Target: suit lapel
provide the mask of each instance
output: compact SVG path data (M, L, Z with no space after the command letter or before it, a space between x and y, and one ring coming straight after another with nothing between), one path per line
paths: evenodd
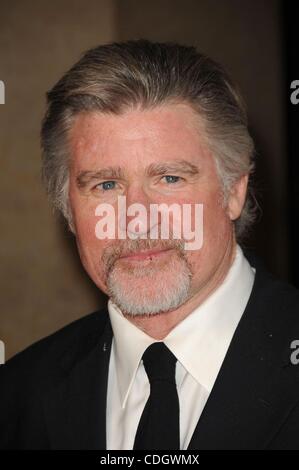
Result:
M112 336L112 328L108 316L104 329L101 336L98 331L92 333L86 342L86 346L88 350L85 354L58 383L47 395L44 400L44 406L51 448L58 449L106 449L106 407L107 385ZM63 367L68 369L72 358L67 355L63 360Z
M293 334L288 323L284 321L283 309L288 307L281 304L281 285L276 286L274 281L262 270L257 269L254 287L245 311L235 333L209 398L191 439L188 450L213 449L262 449L267 447L297 400L298 376L290 362L290 344ZM109 363L112 339L112 329L107 311L105 326L94 330L85 340L80 338L82 345L76 353L72 349L63 358L62 373L44 399L44 411L51 449L106 449L106 403Z
M224 361L209 398L192 437L188 449L261 449L266 448L284 420L297 399L297 387L293 383L298 380L290 363L290 351L287 336L290 332L283 324L282 318L283 312L283 306L279 304L279 293L275 301L275 284L267 278L263 271L257 270L253 290L245 311L235 333Z

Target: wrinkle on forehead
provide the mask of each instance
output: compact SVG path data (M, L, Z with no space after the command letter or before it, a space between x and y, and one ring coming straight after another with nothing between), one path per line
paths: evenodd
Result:
M161 160L182 158L185 152L195 156L195 149L199 154L206 146L203 137L203 127L199 117L190 106L183 104L163 106L148 110L132 110L120 115L116 115L100 113L82 113L77 116L70 134L71 153L75 159L95 161L97 159L107 159L107 155L121 158L125 156L126 161L129 157L138 159L152 156Z

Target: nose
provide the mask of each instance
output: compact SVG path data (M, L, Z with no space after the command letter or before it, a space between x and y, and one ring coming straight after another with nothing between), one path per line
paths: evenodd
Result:
M148 238L149 232L153 233L158 221L154 218L150 216L150 207L154 202L145 187L139 182L135 182L128 187L125 195L126 197L125 201L126 209L126 216L119 217L119 226L121 230L126 232L129 237L134 238Z

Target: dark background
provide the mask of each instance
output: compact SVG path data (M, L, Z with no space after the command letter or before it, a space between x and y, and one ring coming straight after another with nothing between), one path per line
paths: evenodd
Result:
M255 251L274 274L299 286L299 262L297 216L299 212L299 201L297 184L299 145L297 134L299 107L290 103L290 83L299 78L297 54L298 44L297 22L299 6L296 1L259 0L91 0L87 3L80 0L55 0L51 2L32 0L0 0L0 78L6 85L6 104L0 106L0 144L1 166L0 178L1 256L0 339L5 342L7 358L33 342L97 308L105 299L92 284L83 270L76 251L75 240L49 206L40 182L40 158L39 137L40 125L45 105L45 93L78 58L83 51L105 42L143 37L154 40L169 40L197 46L202 51L224 64L240 87L247 103L251 131L256 144L256 176L254 182L261 211L256 225L244 246Z
M293 105L290 100L286 100L287 104L286 110L287 132L287 165L288 171L287 176L288 198L288 222L289 236L288 241L290 249L290 263L289 278L293 284L299 287L299 249L298 245L299 235L298 223L299 211L299 116L299 109L298 105ZM285 54L284 60L285 80L288 86L294 80L298 80L299 74L299 38L298 29L299 7L298 2L292 2L288 1L283 3L283 18L282 37Z

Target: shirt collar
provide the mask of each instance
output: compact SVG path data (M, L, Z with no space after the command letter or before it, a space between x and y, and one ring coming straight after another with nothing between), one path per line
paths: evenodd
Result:
M172 330L163 340L185 369L200 384L210 392L213 386L235 331L244 311L252 289L255 271L249 264L239 246L237 246L235 258L222 284L200 305ZM115 362L117 378L122 407L124 407L135 377L142 356L147 347L156 341L124 317L120 309L109 298L108 309L113 331L113 345L115 356Z
M124 317L120 309L109 298L108 305L108 310L111 322L113 333L113 350L114 354L117 378L122 408L124 407L136 374L140 362L143 354L147 347L155 341L152 337L148 335Z

